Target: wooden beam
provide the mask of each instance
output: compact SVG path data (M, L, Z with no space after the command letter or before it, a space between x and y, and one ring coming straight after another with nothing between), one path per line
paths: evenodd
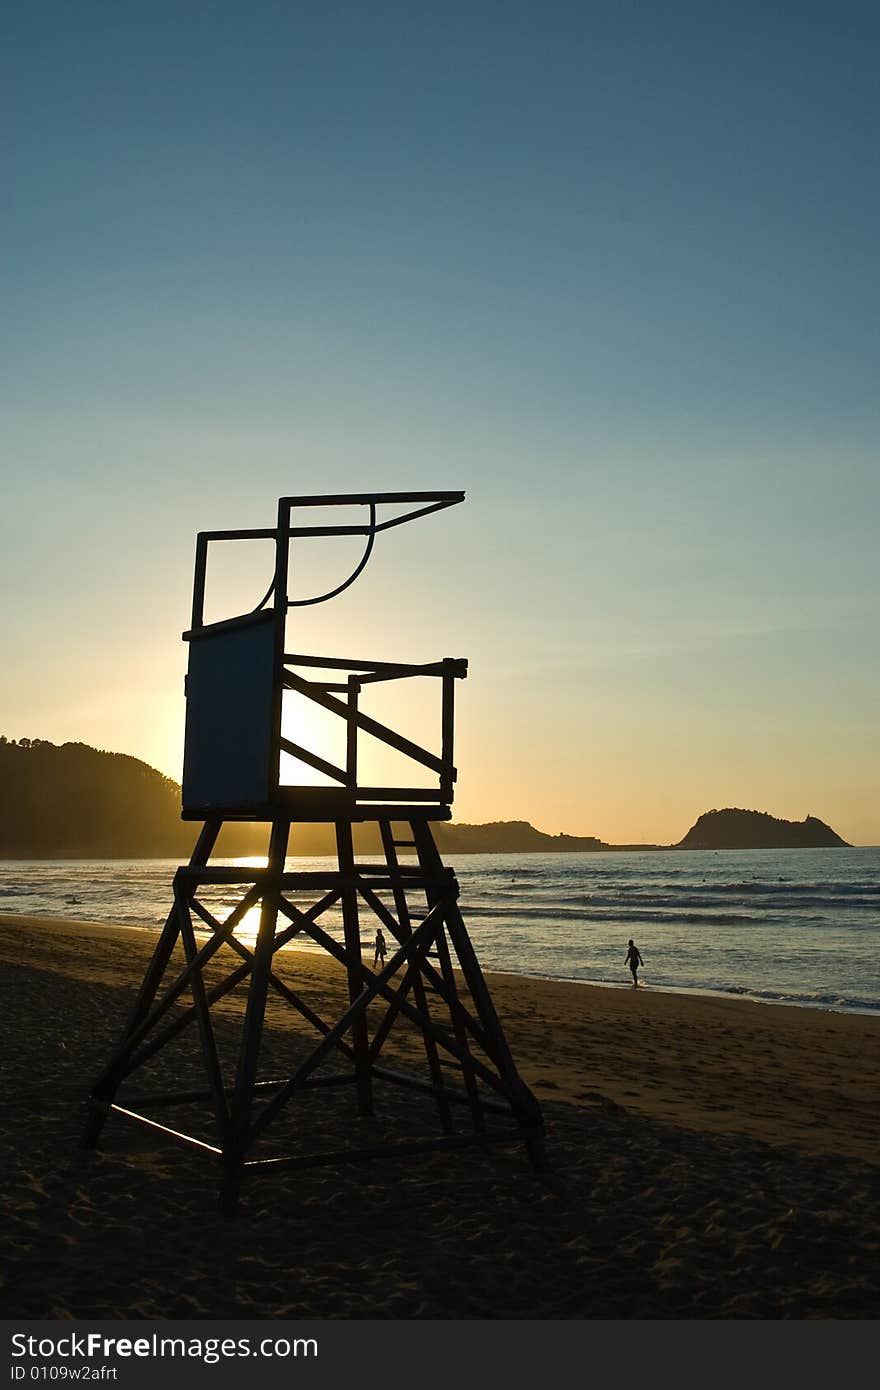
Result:
M262 902L260 920L242 1031L234 1094L226 1142L223 1147L223 1161L224 1171L221 1204L228 1211L237 1202L242 1162L247 1146L258 1061L261 1045L277 915L277 882L283 872L290 827L287 821L275 821L272 827L269 849L270 876Z
M400 865L391 820L384 819L379 822L380 832L387 862L392 875L392 888L399 926L397 936L402 941L412 934L412 922L407 891L407 881L400 873ZM442 1092L442 1071L436 1041L429 1033L422 1030L423 1045L435 1095L438 1114L444 1133L451 1133L453 1127L450 1107ZM432 1016L422 973L429 944L427 943L413 976L413 991L417 1009L428 1019ZM372 1052L375 1060L400 1011L397 1004L389 1005L385 1019L373 1039ZM376 903L381 901L373 894ZM439 931L444 930L440 922Z
M233 530L228 529L199 533L209 541L240 540L267 539L276 539L277 533L277 528L248 528Z
M423 964L423 972L427 980L449 1006L451 1015L456 1015L471 1033L477 1043L497 1066L497 1058L493 1052L491 1042L478 1022L463 1005L455 990L453 998L448 998L445 980L426 959ZM365 885L361 885L362 895L377 916L393 931L393 918L388 910L374 892Z
M278 507L273 588L274 637L273 646L273 680L271 696L271 737L269 757L268 780L270 801L277 792L280 782L280 743L282 736L283 704L283 663L288 607L288 578L290 558L289 525L289 506L284 499L279 499ZM279 822L273 818L273 835ZM271 837L269 859L271 864Z
M357 738L357 721L358 703L360 691L360 679L355 675L349 675L347 686L346 764L346 785L355 794L357 790L358 747Z
M437 492L393 492L297 496L286 496L279 500L291 507L324 507L336 505L356 505L361 504L442 502L448 507L464 500L465 491L439 491Z
M358 728L384 742L389 746L438 773L442 772L443 766L440 758L398 734L392 729L358 711L355 717ZM346 704L332 696L315 689L311 683L285 669L283 680L285 686L297 690L331 712L347 720L348 712Z
M170 1107L181 1104L188 1104L211 1099L212 1092L203 1088L199 1090L168 1092L141 1093L125 1096L128 1106L146 1107L151 1106ZM354 1073L338 1073L330 1075L310 1078L303 1084L305 1088L323 1088L354 1083ZM287 1077L254 1082L254 1092L266 1092L277 1089L286 1084ZM231 1095L232 1087L226 1087L227 1094Z
M521 1142L521 1131L512 1129L508 1132L478 1135L473 1133L438 1137L415 1142L377 1145L371 1147L297 1156L248 1160L244 1166L246 1171L265 1173L333 1164L354 1163L372 1160L388 1160L470 1147Z
M426 997L420 974L425 954L433 944L434 936L426 936L422 945L409 960L403 977L370 1046L371 1066L380 1054L383 1045L398 1015L409 989L414 987L418 1008L429 1016ZM400 933L396 938L401 945L408 940L410 936ZM433 1038L429 1042L433 1046Z
M466 678L468 664L467 659L451 659L447 658L440 662L424 663L404 663L317 656L303 654L285 653L283 659L285 665L301 666L313 668L333 670L362 671L366 674L404 677L414 675L443 675L452 660L455 669L451 673L458 678Z
M111 1112L131 1121L155 1130L170 1138L187 1146L199 1149L218 1157L221 1155L221 1149L182 1132L171 1128L145 1116L114 1103L107 1107Z
M191 1023L196 1016L195 1006L190 1006L185 1012L179 1015L162 1030L143 1043L137 1052L127 1060L123 1074L125 1078L132 1074ZM247 962L235 970L232 974L209 990L206 996L209 1007L234 989L250 973L251 963Z
M179 915L175 901L168 915L131 1013L128 1018L121 1043L93 1086L91 1093L94 1099L110 1102L125 1074L124 1063L138 1044L142 1022L150 1013L170 960L180 932ZM216 817L209 817L203 824L190 859L190 866L198 870L206 865L218 837L221 823ZM88 1116L82 1140L84 1147L93 1148L99 1139L105 1115L96 1110Z
M440 790L433 788L419 788L381 787L363 786L357 788L357 800L359 804L368 801L378 801L397 800L406 798L410 800L430 802L439 801L441 796Z
M197 641L214 636L218 633L237 629L255 627L273 620L273 610L267 609L242 615L238 615L209 624L202 624L198 627L194 626L182 634L184 641Z
M205 591L206 583L208 537L205 533L201 533L197 535L191 618L191 629L200 628L203 624Z
M318 919L327 909L339 900L341 889L336 889L327 894L305 914L311 922ZM303 927L293 921L291 925L279 932L276 927L275 944L275 953L291 939L303 931ZM279 910L283 911L286 899L279 895Z
M375 1065L372 1074L377 1078L405 1088L416 1090L426 1094L434 1094L438 1088L431 1082L382 1065ZM449 1103L470 1106L471 1099L463 1088L448 1085L444 1079L440 1084L440 1088ZM481 1096L481 1102L484 1109L512 1118L516 1117L509 1103L497 1100L489 1096Z
M299 1067L284 1088L271 1099L255 1119L251 1128L251 1138L255 1137L276 1115L290 1096L322 1060L359 1018L364 1018L367 1005L378 993L393 1003L397 993L388 987L388 983L421 943L423 938L436 929L436 922L430 915L392 957L385 968L377 977L361 962L359 949L356 957L312 923L306 929L338 960L360 976L363 981L363 988L351 1001L349 1007L313 1052Z
M205 983L201 971L189 908L179 881L175 889L181 920L181 935L188 964L192 969L190 977L190 987L197 1018L213 1101L218 1133L221 1145L225 1144L229 1122L222 1071L206 995Z
M401 949L394 957L380 977L375 976L366 966L362 966L362 973L365 983L365 992L369 997L366 1002L377 994L389 1002L393 1002L397 994L387 985L386 980L392 977L423 929L434 922L433 909ZM444 1029L422 1014L407 1001L401 1003L401 1013L422 1028L428 1028L438 1044L461 1062L462 1053L455 1039ZM342 963L346 963L345 951L336 941L316 925L312 924L307 929L309 935L331 955ZM472 1062L475 1073L491 1088L506 1096L507 1090L504 1080L473 1057ZM262 1122L262 1114L255 1124Z
M351 1032L358 1092L358 1109L361 1116L372 1115L372 1090L370 1076L370 1055L365 1011L356 1007L361 993L361 952L358 901L351 823L339 820L336 824L337 856L343 878L342 905L345 953L351 1021Z
M380 671L365 674L362 678L364 684L414 677L445 677L450 676L454 679L464 679L467 674L467 661L456 662L456 667L464 667L450 673L447 668L449 664L445 661L432 663L416 667L411 670L397 673Z
M453 785L457 779L457 771L454 765L454 710L455 688L453 674L444 671L442 683L441 746L442 769L440 776L440 790L443 801L451 801L453 796Z
M347 785L348 779L345 771L316 754L287 738L281 736L280 745L282 751L296 758L337 781Z
M283 981L273 971L269 973L269 986L287 1002L319 1032L326 1035L330 1027ZM299 914L306 922L314 919L308 915L320 916L326 908L338 899L340 892L334 892L310 909L308 914ZM248 962L248 971L253 967L254 953L243 943L232 937L225 942ZM293 936L303 930L302 925L297 924L294 929L275 934L272 953ZM202 905L193 900L193 905L199 915L212 929L219 930L219 925ZM276 904L279 911L290 916L285 899L279 895ZM351 1056L351 1049L345 1044L340 1046L347 1055Z
M547 1165L542 1143L533 1132L543 1128L541 1109L537 1100L518 1073L490 993L468 934L456 899L447 911L446 926L466 984L486 1034L492 1041L496 1061L523 1129L533 1166L540 1171ZM436 871L444 866L428 826L413 823L413 834L419 845L419 861L427 871Z

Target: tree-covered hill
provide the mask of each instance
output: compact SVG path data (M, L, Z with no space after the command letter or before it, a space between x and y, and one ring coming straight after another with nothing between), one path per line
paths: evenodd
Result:
M119 753L100 751L81 743L67 743L59 746L41 739L0 740L0 857L79 857L188 856L194 839L194 828L180 821L180 790L176 783L138 759Z

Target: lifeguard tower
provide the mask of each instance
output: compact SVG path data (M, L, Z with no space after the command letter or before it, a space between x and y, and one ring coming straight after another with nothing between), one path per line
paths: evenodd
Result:
M463 502L463 492L417 492L280 498L274 529L201 532L197 541L186 699L182 818L203 822L191 859L174 876L172 905L119 1046L93 1087L83 1143L93 1148L111 1114L146 1127L218 1159L222 1171L221 1207L232 1211L245 1174L510 1141L523 1142L535 1167L544 1166L541 1107L518 1074L458 905L458 883L437 852L431 822L450 819L456 772L453 756L454 692L467 670L466 660L447 658L422 665L299 654L287 650L288 610L330 600L356 581L382 532ZM426 1094L433 1135L396 1135L327 1151L311 1142L306 1096L320 1088L351 1086L360 1117L371 1117L380 1087L405 1087ZM204 622L209 547L226 541L268 541L275 551L269 591L254 611L220 621ZM440 752L431 752L365 712L370 686L420 678L440 682ZM364 537L363 555L347 580L313 599L288 597L291 550L304 538ZM297 937L323 949L344 972L348 1005L337 1019L325 1019L295 987L297 954L287 952L282 972L276 953ZM204 1088L138 1093L135 1080L172 1044L195 1033L204 1068ZM292 692L341 722L345 755L338 763L282 731L285 700ZM281 1075L261 1075L261 1047L269 992L291 1009L300 1045ZM224 821L267 822L269 850L264 867L210 863ZM329 823L335 830L336 861L327 868L299 871L286 868L292 827L309 822ZM359 738L366 736L393 750L422 775L410 785L364 785L359 776ZM421 1038L423 1075L389 1066L383 1052L393 1029L409 1024ZM238 987L247 994L234 1057L218 1045L217 1007ZM387 960L371 970L361 952L365 917L370 945L377 924L389 934ZM188 1132L157 1117L178 1105L189 1117L201 1103L207 1110L201 1134ZM380 850L367 862L355 855L353 825L369 824ZM281 770L292 763L319 773L323 785L289 784ZM233 905L224 918L202 899L220 890ZM243 936L242 922L257 917L256 938ZM282 1122L297 1110L293 1138ZM333 519L355 514L355 525ZM425 787L425 768L437 782Z

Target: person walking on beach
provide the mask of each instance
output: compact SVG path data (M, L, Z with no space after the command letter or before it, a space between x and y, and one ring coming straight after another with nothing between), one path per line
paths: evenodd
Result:
M376 933L374 944L374 952L373 969L378 964L384 967L386 954L386 940L380 927Z
M628 943L628 951L624 962L629 965L633 978L633 987L637 989L638 985L637 973L639 966L643 966L643 962L640 953L633 940L631 938Z

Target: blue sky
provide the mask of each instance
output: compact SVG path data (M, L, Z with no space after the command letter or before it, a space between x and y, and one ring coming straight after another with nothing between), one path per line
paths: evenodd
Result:
M616 839L676 839L707 805L747 804L792 817L819 813L854 841L880 843L877 783L878 236L878 17L874 6L790 4L205 4L33 4L5 18L3 346L7 466L1 539L8 663L0 688L8 736L80 737L180 772L182 644L196 529L268 523L279 493L377 487L466 487L469 504L395 541L332 620L374 627L384 656L401 643L382 602L433 618L416 655L459 650L474 662L462 698L461 819L511 818ZM444 562L421 563L436 543Z

